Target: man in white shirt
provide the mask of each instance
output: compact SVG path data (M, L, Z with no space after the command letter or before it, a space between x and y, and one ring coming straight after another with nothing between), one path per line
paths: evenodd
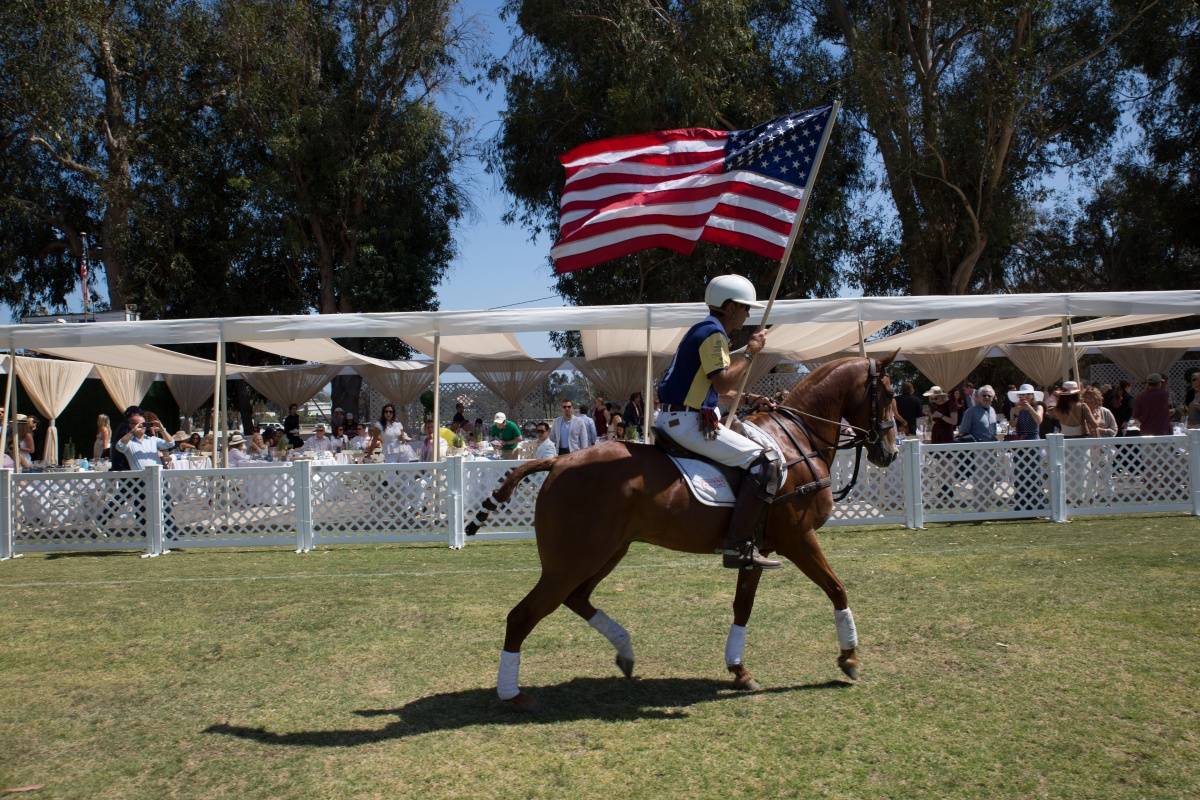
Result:
M129 419L130 430L116 444L117 449L127 457L131 470L139 470L149 465L160 464L159 452L174 448L173 442L165 440L157 435L163 433L156 423L151 423L149 431L145 418L139 414L134 414Z
M350 441L350 449L365 452L368 450L371 438L366 432L362 424L358 422L353 429L353 435Z
M537 459L555 457L558 452L556 445L550 438L550 427L548 423L540 422L536 425L537 443L533 458Z
M588 417L575 415L572 401L566 399L562 401L562 416L554 420L551 427L551 438L560 456L595 444L596 440L595 430L590 424Z
M314 435L307 440L304 445L304 450L316 452L323 452L336 453L336 443L326 435L324 424L317 424L314 428Z
M240 467L254 461L244 450L245 440L242 434L236 432L230 436L228 444L229 449L228 456L228 463L229 467Z

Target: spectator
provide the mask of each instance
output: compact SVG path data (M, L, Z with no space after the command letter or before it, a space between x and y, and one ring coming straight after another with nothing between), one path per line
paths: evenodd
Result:
M557 455L557 449L554 443L550 438L550 424L543 422L539 422L536 426L536 448L532 457L538 459L554 457Z
M602 396L596 396L591 414L595 433L597 439L607 436L608 420L608 413Z
M1103 405L1103 396L1100 390L1093 387L1083 391L1082 400L1088 407L1097 421L1097 435L1103 437L1112 437L1117 435L1119 426L1112 411Z
M257 459L265 459L270 451L261 431L255 431L251 436L245 447L246 453L250 458Z
M923 395L929 398L931 427L930 440L931 444L946 444L954 441L954 432L959 420L959 410L953 399L939 386L935 385Z
M589 417L575 415L572 401L565 399L561 403L562 415L554 420L551 426L551 439L554 443L560 456L595 444L596 436L593 428L589 423Z
M638 438L641 438L641 434L644 422L644 406L641 392L635 392L630 395L629 400L624 409L624 418L627 424Z
M138 406L134 405L126 408L123 413L123 419L112 433L111 442L117 442L126 435L131 429L130 421L133 416L142 414L142 409ZM116 471L127 471L131 469L130 464L125 455L113 445L110 449L111 470Z
M493 422L489 430L489 438L493 446L503 459L513 459L517 457L517 451L522 439L522 433L520 427L514 422L508 419L503 412L497 412L494 417Z
M382 444L383 455L385 463L400 463L402 459L402 450L401 445L409 439L404 432L403 426L396 417L396 412L393 404L389 403L382 406L379 426Z
M354 426L353 433L348 449L359 451L366 452L370 443L370 437L366 432L362 424L359 423Z
M1185 407L1187 412L1186 421L1187 428L1200 428L1200 370L1191 375L1191 387L1189 387L1189 395L1186 399Z
M917 420L921 416L922 408L921 403L915 395L915 389L912 381L906 381L902 384L900 395L895 398L895 407L905 428L905 433L911 436L915 436L917 431Z
M985 384L974 393L972 405L965 411L959 426L959 434L958 441L973 441L977 442L996 441L996 426L997 422L995 410L991 406L996 394L991 386Z
M1022 384L1020 388L1008 392L1008 399L1012 406L1009 413L1010 423L1017 440L1035 440L1040 438L1039 430L1042 422L1044 413L1042 403L1044 396L1042 392L1035 390L1031 384Z
M159 452L172 449L174 443L160 438L161 428L155 423L148 424L142 413L135 413L128 419L129 429L117 442L114 449L125 456L127 469L140 470L147 466L160 463Z
M1010 419L1012 410L1016 402L1010 398L1016 396L1017 386L1009 383L1005 393L997 398L996 406L997 414L1003 418Z
M92 457L93 461L97 461L103 458L108 458L111 451L111 441L112 431L109 417L105 414L99 414L97 418L97 426L96 437L94 441Z
M963 381L961 388L960 398L964 405L964 410L974 405L977 398L975 388L972 383Z
M1119 428L1124 428L1133 415L1133 402L1130 391L1130 383L1126 380L1121 380L1117 387L1113 388L1110 396L1106 398L1106 405L1112 412L1117 421Z
M314 428L314 435L307 440L303 446L305 451L336 453L334 441L326 435L325 425L318 423Z
M1170 398L1162 376L1156 372L1147 377L1147 389L1136 396L1133 405L1133 416L1139 421L1141 434L1154 436L1171 434L1170 413Z
M452 419L452 422L457 422L465 424L467 421L465 414L465 404L462 402L456 402L455 407L455 412Z
M376 423L371 423L368 428L368 442L364 452L368 456L374 456L377 454L382 454L383 447L382 432L380 426Z
M604 438L608 441L622 441L625 439L626 425L620 413L612 413L609 419L609 428L608 435ZM619 436L616 431L617 426L621 428Z
M283 426L290 445L294 449L299 449L304 445L304 441L300 436L300 421L298 412L299 408L297 404L291 404L289 407L289 412L284 421Z
M1185 392L1184 405L1189 407L1200 393L1200 369L1198 369L1190 375L1189 384Z
M17 414L16 421L18 456L19 462L22 469L31 469L33 463L34 443L32 434L34 422L31 417L21 414Z
M330 421L330 431L336 431L337 428L345 426L345 412L341 407L337 407L332 410Z
M476 441L481 443L486 433L486 429L483 423L483 418L476 418L474 422L474 433Z
M228 444L228 465L232 468L241 467L251 463L253 459L245 452L244 447L246 442L244 436L239 433L234 433L229 437Z
M1075 381L1065 381L1060 389L1055 391L1056 405L1049 411L1059 422L1062 434L1066 438L1094 437L1097 433L1098 427L1097 420L1088 406L1080 402L1080 385Z
M339 424L332 425L331 439L334 443L336 453L349 448L349 438L346 436L343 425Z

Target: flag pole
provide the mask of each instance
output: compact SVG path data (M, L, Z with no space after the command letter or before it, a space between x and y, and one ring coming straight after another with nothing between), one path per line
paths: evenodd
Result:
M794 245L802 225L812 191L831 133L839 112L841 103L834 101L829 120L825 128L816 156L816 160L806 182L802 202L785 247L768 301L759 325L759 330L764 330L778 293ZM739 384L738 389L725 422L727 426L732 424L746 387L750 373L748 363Z

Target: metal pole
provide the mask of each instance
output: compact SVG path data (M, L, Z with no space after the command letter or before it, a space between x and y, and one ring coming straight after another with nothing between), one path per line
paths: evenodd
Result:
M228 454L229 448L227 430L227 412L228 400L227 395L226 344L222 334L220 345L221 349L221 358L219 366L220 375L219 379L221 415L220 419L222 436L221 459L221 468L228 467Z
M1069 324L1069 317L1065 316L1061 318L1060 329L1061 351L1061 366L1062 380L1064 383L1070 379L1070 364L1072 360L1069 354L1068 334Z
M764 329L777 296L795 242L798 236L809 203L809 199L834 125L840 109L841 101L834 101L830 116L822 136L812 171L808 175L801 204L787 242L768 301L759 325L759 331ZM747 364L726 420L726 425L732 425L749 377L750 371Z
M1068 317L1067 328L1068 332L1070 361L1076 381L1082 383L1082 379L1079 368L1078 361L1078 352L1074 338L1073 325Z
M652 422L657 399L653 396L653 357L651 332L652 318L652 309L647 305L646 312L646 354L642 425L643 429L643 439L648 445L653 443Z
M432 450L432 462L438 462L440 458L440 391L441 351L440 333L434 333L434 372L433 395L433 429L431 442Z
M14 385L16 366L15 350L13 346L13 340L10 336L8 366L8 374L6 379L4 411L2 421L0 421L0 453L5 452L8 442L9 419L15 420L15 410L12 400L14 393ZM14 454L14 463L17 461Z
M219 451L219 432L221 387L224 375L224 355L223 336L220 336L216 344L216 370L214 376L213 407L212 416L212 432L213 436L212 451L212 464L214 468L220 468Z
M6 413L12 421L13 434L9 445L14 466L15 474L21 474L21 464L19 456L19 427L16 423L17 416L16 407L16 387L17 359L14 339L10 336L10 370L7 381L6 400Z
M858 313L858 319L857 323L858 327L858 341L860 357L866 357L864 327L864 323L862 317L862 309L861 302L857 303Z

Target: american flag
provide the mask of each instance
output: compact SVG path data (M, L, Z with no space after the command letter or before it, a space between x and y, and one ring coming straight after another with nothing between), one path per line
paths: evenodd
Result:
M805 200L805 188L820 159L820 147L833 120L832 105L784 116L747 130L729 131L691 128L620 137L583 144L560 157L567 176L561 201L559 238L551 253L557 274L571 272L644 249L658 246L689 255L699 240L741 248L774 260L781 260L793 224Z
M90 291L88 283L88 270L87 233L81 233L81 252L79 262L79 273L83 302L83 309L86 313L90 305Z

